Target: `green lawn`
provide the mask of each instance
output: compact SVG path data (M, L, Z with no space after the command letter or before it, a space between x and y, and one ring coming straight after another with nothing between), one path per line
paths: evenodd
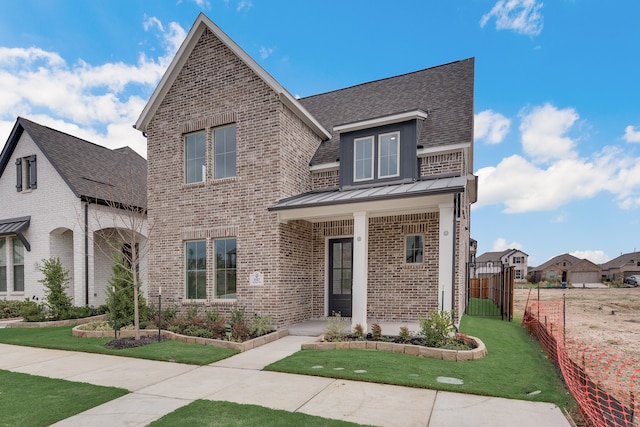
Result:
M63 419L127 394L127 390L111 387L106 387L74 382L0 370L0 426L20 426L24 427L49 425Z
M506 322L493 318L464 316L460 331L480 338L488 348L488 356L477 361L455 362L424 358L394 353L366 350L305 350L267 366L266 370L357 380L492 396L554 403L560 407L572 408L575 403L562 381L553 364L548 360L535 339L527 335L519 321ZM463 385L446 384L436 381L437 377L450 377L463 380ZM532 395L528 393L541 391ZM358 373L354 371L367 371Z
M72 336L70 325L65 327L41 328L12 328L0 329L0 343L76 351L124 356L163 361L171 361L181 363L199 365L206 365L226 358L237 353L237 351L218 347L183 343L171 340L151 344L135 348L123 349L111 349L103 346L113 338L79 338Z
M500 309L492 300L488 299L470 298L467 305L466 312L472 315L491 316L501 316Z
M300 413L293 413L281 410L276 410L254 405L243 405L230 402L197 400L153 422L148 426L157 427L183 425L192 427L219 426L231 427L248 426L274 427L301 426L309 427L334 426L355 426L360 425L338 420L332 420Z

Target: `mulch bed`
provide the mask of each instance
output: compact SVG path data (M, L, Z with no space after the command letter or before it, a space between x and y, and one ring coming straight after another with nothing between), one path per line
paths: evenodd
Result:
M151 335L149 336L141 336L139 340L135 340L135 337L130 337L120 338L112 340L105 344L105 347L116 349L134 348L150 344L159 342L157 335ZM161 337L160 341L164 341L168 338Z

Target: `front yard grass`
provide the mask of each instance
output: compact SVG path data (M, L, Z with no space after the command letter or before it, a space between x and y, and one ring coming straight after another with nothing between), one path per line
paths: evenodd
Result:
M166 340L159 343L154 343L135 348L117 349L111 349L103 346L113 338L80 338L72 336L70 325L63 327L39 328L12 328L0 329L0 343L55 349L114 355L198 365L206 365L226 358L238 353L234 350L206 345L184 343L171 340Z
M112 387L97 386L85 383L80 383L0 370L0 426L42 426L51 424L127 394L128 390Z
M528 335L517 318L512 322L506 322L499 319L464 316L460 328L463 333L481 338L488 350L488 356L475 361L459 362L446 361L372 350L303 350L266 367L267 370L415 387L534 401L552 402L561 408L573 408L575 402L566 388L556 368L547 358L536 340ZM448 377L463 380L461 385L438 382L437 377Z
M176 410L149 424L149 427L172 427L178 425L187 425L191 427L206 426L255 426L268 427L307 426L311 427L330 426L358 426L358 424L337 420L333 420L301 413L295 413L267 408L255 405L250 405L219 401L196 400L190 404Z

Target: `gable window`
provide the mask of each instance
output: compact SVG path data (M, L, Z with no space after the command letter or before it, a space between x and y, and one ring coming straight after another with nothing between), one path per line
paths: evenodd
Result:
M363 138L358 138L354 140L354 181L358 181L369 180L373 178L373 165L374 157L373 159L374 138L370 136Z
M0 292L7 292L7 269L6 271L7 265L6 258L5 243L6 239L0 237Z
M18 292L24 292L24 246L22 242L18 239L13 239L13 291Z
M378 178L384 178L395 177L399 175L399 160L400 156L399 154L400 144L399 142L400 136L399 132L392 132L394 133L381 134L378 138Z
M37 188L37 170L36 155L33 155L16 159L16 188L18 192L35 189Z
M206 141L205 132L197 132L199 133L190 134L185 136L185 183L190 183L203 182L206 177Z
M186 299L206 299L206 240L200 241L192 241L186 242L185 247L186 279Z
M424 247L424 239L422 235L407 235L405 241L405 262L408 264L423 263Z
M236 238L225 239L215 240L216 275L215 298L222 299L236 299Z
M213 149L214 155L214 179L219 179L233 177L236 175L236 126L234 125L214 129L213 133L214 145Z
M514 256L513 259L514 264L519 264L523 262L523 260L521 256Z

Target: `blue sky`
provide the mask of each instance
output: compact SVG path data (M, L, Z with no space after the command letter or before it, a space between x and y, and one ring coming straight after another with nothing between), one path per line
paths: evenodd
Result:
M24 0L4 3L0 21L0 145L5 141L18 115L112 148L129 145L145 156L145 139L131 128L199 12L204 12L292 94L302 97L475 56L475 170L479 178L479 200L472 210L471 234L479 243L479 253L516 247L530 255L529 265L539 265L551 257L566 252L599 263L640 248L640 135L640 27L637 23L640 1L625 0L605 4L595 0L479 0L457 1L219 0L143 1Z

